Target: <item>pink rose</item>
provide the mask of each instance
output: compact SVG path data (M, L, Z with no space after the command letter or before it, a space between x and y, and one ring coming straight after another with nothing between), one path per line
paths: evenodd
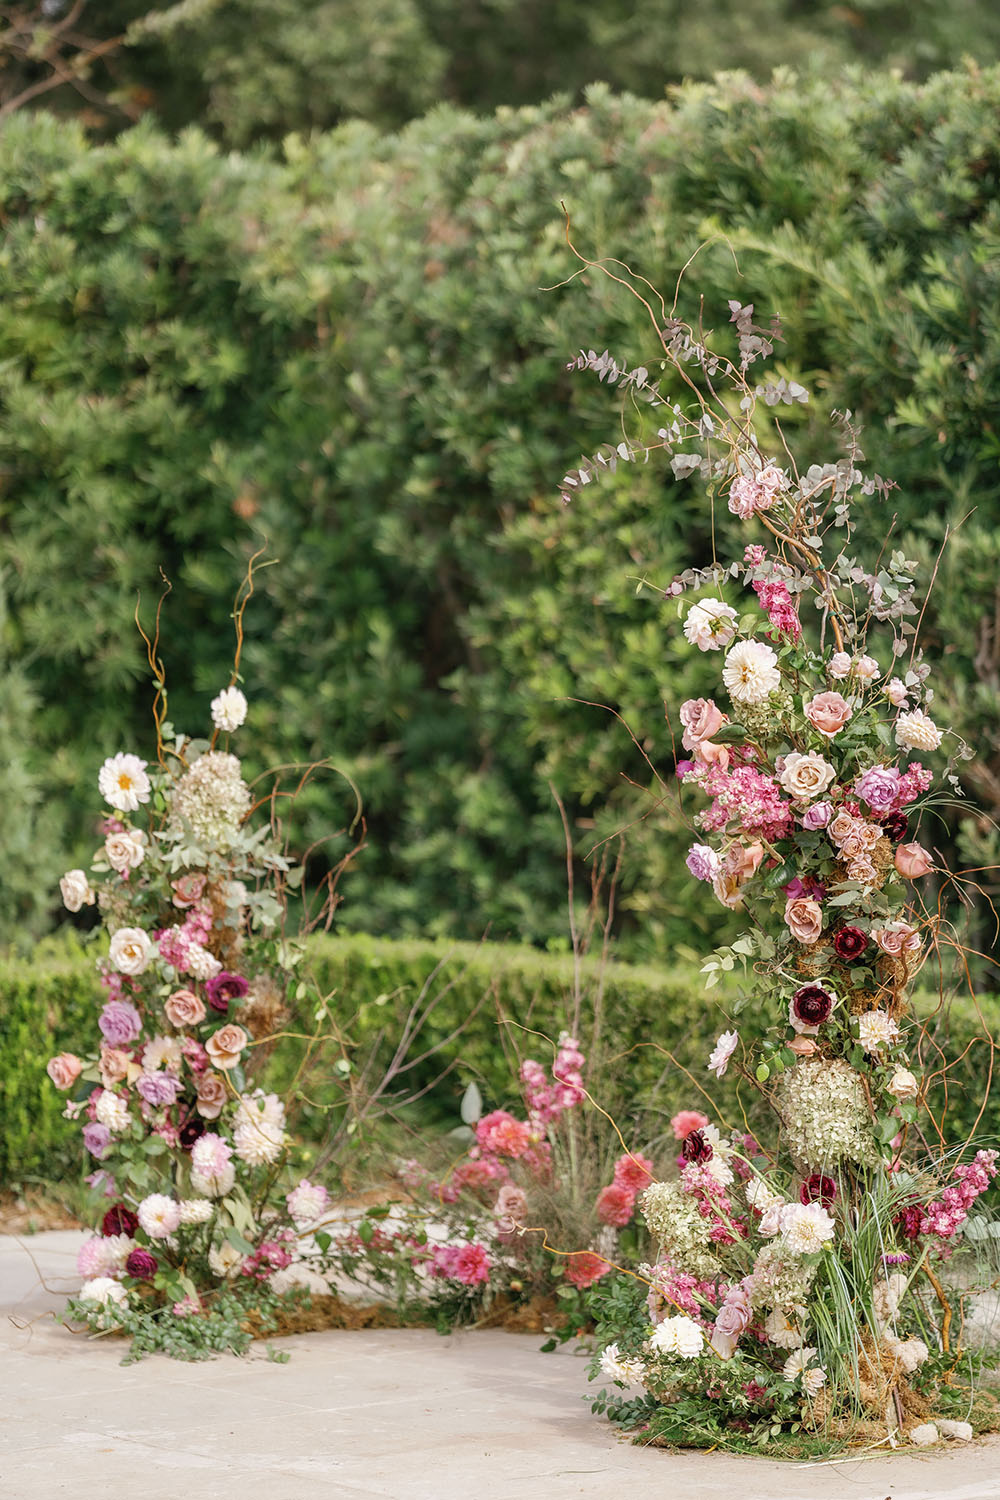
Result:
M825 801L812 804L803 814L801 819L803 828L812 831L823 829L829 825L833 816L833 811L830 803Z
M196 1109L203 1119L213 1120L218 1118L228 1098L228 1093L224 1080L215 1072L207 1071L198 1077L196 1086L197 1094Z
M710 741L706 740L698 743L693 750L696 762L717 766L724 771L728 769L730 758L730 753L727 747L722 745L717 745Z
M828 672L831 677L837 680L841 680L849 675L852 665L850 656L846 652L839 651L832 656L828 664Z
M691 751L701 742L709 739L726 721L726 717L711 699L685 700L678 713L685 730L682 740L683 746Z
M908 879L917 879L930 872L933 867L933 862L927 850L918 842L897 845L895 856L895 866L899 874Z
M171 883L174 893L173 904L180 909L186 909L196 904L203 895L207 879L206 875L189 873L181 876Z
M871 936L882 951L896 958L905 952L918 950L921 945L920 934L912 925L903 921L895 921L878 928L871 928Z
M824 691L805 702L803 706L806 717L815 729L826 737L831 738L839 732L852 716L851 706L838 691Z
M167 1018L174 1027L179 1028L196 1025L205 1019L206 1009L201 999L191 989L181 989L172 993L166 1001L164 1007Z
M807 1057L817 1053L818 1045L810 1036L798 1035L785 1043L786 1047L800 1057Z
M747 879L755 873L763 860L765 851L762 842L756 841L748 845L731 844L727 852L725 862L725 871L741 882Z
M64 1091L69 1089L77 1079L82 1070L83 1063L75 1054L63 1052L50 1059L46 1067L46 1072L58 1090Z
M820 940L822 932L823 918L821 905L816 901L806 897L787 901L784 914L784 919L793 937L803 944L813 944Z
M249 1040L247 1032L240 1026L231 1023L224 1026L210 1036L205 1043L205 1050L212 1064L217 1068L229 1070L239 1066L241 1055Z

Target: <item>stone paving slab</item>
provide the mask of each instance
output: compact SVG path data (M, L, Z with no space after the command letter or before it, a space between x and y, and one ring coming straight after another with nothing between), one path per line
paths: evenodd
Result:
M332 1331L273 1341L293 1354L288 1365L274 1364L259 1347L249 1357L189 1365L157 1357L123 1369L120 1343L70 1335L51 1316L78 1282L72 1266L81 1235L67 1231L0 1241L0 1491L1 1500L37 1500L93 1492L141 1494L147 1500L363 1500L687 1500L1000 1500L1000 1441L920 1454L796 1466L728 1455L644 1450L621 1442L609 1425L588 1413L584 1361L569 1350L542 1356L536 1337L492 1331L459 1333L444 1339L425 1330Z

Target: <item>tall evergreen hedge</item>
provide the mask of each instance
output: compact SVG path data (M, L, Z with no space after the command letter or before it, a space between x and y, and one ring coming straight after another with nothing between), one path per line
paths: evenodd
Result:
M174 723L195 726L225 674L231 639L228 603L249 552L264 542L278 563L260 576L244 664L258 764L330 755L365 797L370 845L345 888L344 922L374 932L509 936L540 945L564 940L562 836L550 785L565 799L580 857L617 826L630 824L618 904L623 940L637 956L693 951L720 927L679 874L680 833L617 718L569 699L595 700L623 714L652 759L669 770L670 743L661 705L713 687L711 666L668 643L660 602L634 592L639 576L663 583L711 544L691 481L669 486L654 468L624 472L562 508L556 486L566 467L617 429L607 391L561 367L581 344L648 361L655 353L635 307L598 278L571 276L559 201L587 252L624 258L670 293L688 256L708 241L681 287L680 307L722 327L731 294L783 317L780 368L816 392L811 408L793 413L812 452L831 453L825 409L850 407L864 423L868 459L901 488L871 512L869 530L929 562L947 525L972 511L945 557L926 625L931 654L944 656L939 715L962 726L981 752L966 784L988 813L1000 809L998 593L1000 70L967 70L916 86L887 75L780 78L765 89L740 76L682 89L661 105L594 89L582 110L560 101L479 118L443 107L392 137L358 124L286 143L284 160L221 153L195 131L172 142L142 127L101 148L44 116L12 118L0 154L0 508L6 612L0 656L17 689L0 692L0 740L13 736L3 717L32 702L15 754L35 799L16 804L17 848L51 848L36 819L58 802L70 810L64 864L90 852L96 768L104 754L147 744L149 692L132 614L137 591L148 623L161 567L174 583L163 631ZM307 792L296 836L311 840L339 824L347 789L328 777ZM57 915L42 879L1 908L9 941ZM957 836L967 864L997 863L991 826L968 819Z

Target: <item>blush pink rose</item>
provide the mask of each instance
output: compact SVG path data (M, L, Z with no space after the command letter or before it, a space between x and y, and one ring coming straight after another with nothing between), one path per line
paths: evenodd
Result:
M805 714L814 728L826 737L831 738L839 732L852 716L851 706L838 691L825 691L815 696L803 704Z
M210 1036L205 1043L205 1050L213 1066L225 1070L229 1070L239 1066L241 1055L249 1040L247 1032L240 1026L231 1023L224 1026Z
M197 1096L196 1105L198 1113L204 1119L213 1120L218 1118L228 1098L228 1092L224 1081L217 1072L207 1071L198 1077L196 1087Z
M46 1072L57 1089L64 1091L69 1089L79 1076L83 1066L82 1062L75 1054L63 1052L50 1059L46 1067Z
M818 1045L810 1036L798 1035L785 1043L786 1047L800 1057L807 1057L817 1053Z
M763 860L765 851L764 846L759 840L747 845L731 844L726 854L725 867L726 871L740 881L744 881L755 873Z
M895 921L878 928L872 928L871 936L882 951L891 956L897 957L906 952L919 950L921 943L921 938L917 929L904 921Z
M687 750L692 750L703 741L710 740L712 736L726 721L726 716L711 699L686 700L681 706L679 716L685 730L681 740L683 745Z
M175 1028L197 1025L205 1019L207 1009L201 999L191 989L181 989L172 993L166 1001L164 1007L167 1018Z
M190 873L181 876L171 883L174 893L173 904L180 909L186 909L196 904L202 898L207 880L207 875L199 873L195 874Z
M717 745L710 741L706 740L698 743L693 750L696 762L717 766L724 771L728 769L730 758L730 753L727 747L722 745Z
M807 898L797 898L786 903L784 919L793 937L803 944L815 944L821 937L823 924L822 907L817 901Z
M899 874L908 879L917 879L930 872L933 867L933 862L927 850L917 842L898 845L895 854L895 866Z
M121 1049L102 1046L100 1056L100 1069L104 1086L110 1088L127 1078L131 1059L128 1053Z

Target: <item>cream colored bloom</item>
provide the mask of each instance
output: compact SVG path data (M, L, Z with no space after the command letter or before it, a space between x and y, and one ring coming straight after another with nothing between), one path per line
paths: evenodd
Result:
M683 1315L666 1318L656 1326L649 1340L650 1346L657 1352L686 1359L697 1357L704 1350L705 1340L703 1329L694 1320Z
M221 1245L211 1247L208 1257L209 1265L215 1275L225 1278L231 1278L238 1274L243 1262L243 1255L225 1240Z
M119 972L129 975L137 975L143 973L148 965L153 953L152 943L147 935L142 929L125 927L117 930L111 938L109 956L112 964Z
M108 834L105 841L105 852L108 862L115 871L122 875L140 866L145 856L145 834L139 829L126 829L120 832Z
M850 674L852 664L850 656L844 652L837 652L831 657L827 668L829 676L836 680L842 680Z
M109 1090L104 1090L97 1101L95 1112L97 1121L115 1133L120 1133L127 1129L132 1122L127 1103L124 1099Z
M833 1239L835 1230L834 1221L825 1208L819 1203L812 1202L808 1204L789 1203L781 1213L781 1231L783 1242L793 1254L804 1255L816 1252Z
M898 1067L886 1087L889 1093L900 1100L915 1099L919 1091L919 1083L914 1074L904 1067Z
M858 1037L863 1048L868 1054L873 1054L895 1041L899 1034L898 1024L886 1012L879 1010L872 1010L858 1017Z
M773 649L765 643L752 639L740 642L731 648L727 654L722 674L723 680L734 702L753 705L765 701L771 693L781 687L781 677L777 665L777 656Z
M772 1208L784 1206L786 1200L779 1194L773 1191L764 1179L754 1176L747 1184L744 1191L747 1205L763 1214Z
M65 908L71 912L78 912L82 906L93 904L96 898L95 893L85 872L81 869L74 869L67 872L60 880L60 889Z
M214 1206L210 1200L203 1198L196 1199L180 1200L180 1223L187 1226L204 1224L210 1220L214 1212Z
M686 639L703 651L724 649L735 638L737 617L736 611L719 599L709 598L694 604L688 612L683 628Z
M644 1363L635 1356L622 1356L618 1343L612 1343L605 1348L601 1355L600 1366L602 1373L622 1385L641 1384L645 1371Z
M102 797L112 807L119 811L131 812L150 800L151 788L145 769L147 763L133 754L119 753L104 762L98 775L98 787Z
M895 738L897 745L904 749L915 749L923 751L931 751L938 748L942 739L942 733L923 710L917 709L899 715L895 723Z
M826 1382L826 1370L821 1366L814 1366L803 1372L802 1385L807 1396L811 1399L815 1399Z
M802 1375L815 1358L818 1352L816 1348L811 1346L802 1346L789 1355L783 1366L782 1373L786 1380L793 1381Z
M84 1283L79 1294L80 1300L91 1302L103 1306L114 1305L120 1307L128 1306L128 1292L120 1282L108 1277L96 1277Z
M218 694L211 702L211 714L213 723L216 728L224 732L233 732L245 722L248 710L247 699L239 688L231 685Z
M779 783L790 796L799 801L811 800L819 796L829 787L836 774L835 768L820 754L811 751L807 753L792 752L785 756L782 770L779 777Z
M764 1330L769 1341L780 1348L797 1349L802 1345L803 1338L799 1321L804 1317L804 1309L796 1307L788 1310L795 1316L790 1318L787 1312L780 1308L772 1308L764 1322Z

